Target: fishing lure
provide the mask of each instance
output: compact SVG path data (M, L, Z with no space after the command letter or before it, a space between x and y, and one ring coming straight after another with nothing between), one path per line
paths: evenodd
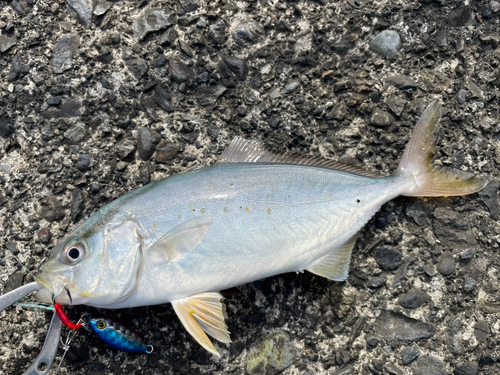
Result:
M140 352L150 354L153 350L153 345L146 345L145 341L139 333L133 329L115 321L105 318L92 318L89 314L89 325L94 332L104 341L108 344L120 350L132 352Z
M52 304L38 303L18 303L15 305L25 308L32 308L41 310L54 311L58 316L64 325L65 325L70 329L75 330L73 329L78 329L82 327L82 322L78 322L77 324L72 323L69 318L64 311L62 307L59 303Z

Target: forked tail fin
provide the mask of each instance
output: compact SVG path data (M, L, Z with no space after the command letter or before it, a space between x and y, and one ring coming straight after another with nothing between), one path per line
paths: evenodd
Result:
M435 132L438 124L441 118L441 104L439 100L434 100L426 109L416 124L412 137L407 145L398 168L395 173L396 176L411 176L415 179L416 185L409 191L401 195L408 196L453 196L466 195L479 191L485 187L488 181L480 179L467 173L456 171L452 171L442 167L432 166L435 144Z

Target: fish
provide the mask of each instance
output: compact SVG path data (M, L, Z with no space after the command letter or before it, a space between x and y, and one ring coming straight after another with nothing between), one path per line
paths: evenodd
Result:
M472 194L484 188L488 181L466 173L433 165L436 129L441 119L441 102L437 100L429 105L420 117L395 173L386 177L356 167L321 158L272 152L260 141L235 138L212 166L174 175L154 182L126 194L103 207L56 245L40 268L36 280L40 288L35 297L39 302L52 303L53 299L62 305L85 305L113 309L170 303L183 326L200 345L214 355L219 356L219 352L208 336L222 343L231 343L231 338L226 323L227 316L221 290L226 289L282 273L307 271L334 281L345 281L348 276L351 254L359 232L383 204L399 196L454 196Z

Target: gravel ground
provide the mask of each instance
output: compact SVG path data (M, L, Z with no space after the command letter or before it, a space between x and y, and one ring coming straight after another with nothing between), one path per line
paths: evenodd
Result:
M389 203L366 225L355 247L348 280L338 284L308 273L281 275L224 291L233 343L229 346L218 345L222 358L212 357L194 342L180 324L170 305L111 311L79 307L66 310L75 321L85 311L112 317L137 329L156 350L150 356L123 353L106 346L92 332L79 332L61 365L60 374L334 374L338 375L371 374L500 374L499 234L498 171L500 162L498 89L500 82L499 1L433 0L260 1L148 0L126 1L86 0L2 0L0 6L0 287L5 292L32 280L10 255L10 247L30 270L36 270L52 247L69 231L104 204L140 186L196 166L213 163L234 136L261 140L272 149L341 160L387 176L395 169L418 116L432 99L442 98L444 112L435 163L469 171L492 180L484 192L460 198L399 198ZM21 374L39 353L50 319L49 314L12 308L0 313L0 374Z

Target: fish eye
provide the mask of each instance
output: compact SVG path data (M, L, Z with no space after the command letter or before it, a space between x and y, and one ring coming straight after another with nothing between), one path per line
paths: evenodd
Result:
M99 320L96 325L99 330L102 330L106 328L106 322L103 320Z
M64 252L64 257L67 263L72 264L74 264L80 261L84 257L85 253L85 246L81 243L70 243L66 248Z

